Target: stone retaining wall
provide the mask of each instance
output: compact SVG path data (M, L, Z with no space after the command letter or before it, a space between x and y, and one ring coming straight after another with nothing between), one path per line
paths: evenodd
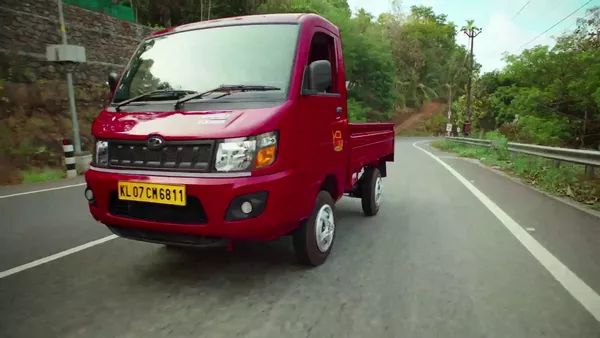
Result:
M0 4L0 18L3 28L0 32L0 59L4 59L0 68L7 69L6 64L26 68L30 78L38 80L56 80L64 77L64 70L59 66L47 62L45 57L46 45L62 43L59 29L57 0L2 0ZM69 44L83 45L86 49L87 63L79 66L74 73L75 83L104 82L109 71L121 71L141 40L153 32L152 28L123 21L98 13L63 3L63 9ZM8 74L1 74L4 78ZM15 81L22 79L11 79ZM25 81L29 80L26 76Z

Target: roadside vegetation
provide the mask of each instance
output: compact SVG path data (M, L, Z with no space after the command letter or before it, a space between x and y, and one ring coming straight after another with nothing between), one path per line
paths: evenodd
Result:
M447 140L440 140L432 142L432 146L441 150L457 153L460 157L473 158L490 167L499 170L516 177L522 181L539 189L557 196L566 197L587 205L596 210L600 210L600 179L596 177L590 177L585 175L585 166L562 162L558 167L554 161L534 156L518 154L511 154L506 148L507 139L498 133L493 132L487 134L486 139L500 140L499 145L495 148L490 148L454 142Z
M56 169L50 168L37 168L29 170L21 171L20 174L23 183L34 183L48 181L52 181L64 178L65 174L63 170Z
M72 125L68 110L67 91L65 81L50 81L28 77L27 66L17 58L12 59L0 53L0 73L6 80L0 80L0 185L26 183L60 179L64 173L62 139L72 134ZM90 151L92 142L90 132L92 122L106 101L106 89L104 85L76 85L77 106L82 134L82 145L85 150Z
M541 145L600 150L600 41L600 7L596 6L587 10L578 21L575 28L557 37L554 47L539 45L523 50L519 55L506 55L507 65L502 69L476 76L473 89L472 124L471 137L482 137L500 140L501 146L496 149L492 149L446 141L438 141L431 144L440 149L457 153L461 156L478 159L485 164L508 173L540 189L553 194L570 198L600 210L600 179L586 176L584 166L566 163L561 163L559 167L551 160L525 155L512 156L501 143L509 141ZM459 126L466 120L466 95L459 95L452 104L452 122ZM445 123L439 122L438 131L445 127ZM596 169L596 176L600 176L600 169Z
M476 77L473 89L472 127L483 132L497 130L512 141L542 145L593 149L598 151L600 144L600 55L600 5L587 10L578 20L575 28L555 38L557 43L552 47L544 45L531 45L519 54L506 56L506 65L503 69L486 73ZM453 121L459 125L466 120L466 97L460 94L452 105Z

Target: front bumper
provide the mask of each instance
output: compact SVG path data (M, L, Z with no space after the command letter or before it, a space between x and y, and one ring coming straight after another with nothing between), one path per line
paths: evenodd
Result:
M227 178L217 177L206 178L155 176L136 174L124 174L116 170L112 172L102 172L93 167L85 173L85 179L94 196L94 203L89 204L91 214L97 221L112 227L145 229L167 233L177 233L229 239L247 239L270 240L283 235L296 228L307 212L301 204L296 202L301 198L298 194L297 181L292 171L284 171L269 175ZM196 223L171 221L133 218L122 212L115 213L114 203L119 181L127 181L164 184L186 185L186 195L196 199L200 204L190 205L182 213L190 212L190 208L202 209L205 217L200 217ZM226 221L226 213L231 203L237 196L266 191L268 195L263 213L253 218L234 221ZM160 206L153 204L144 207Z

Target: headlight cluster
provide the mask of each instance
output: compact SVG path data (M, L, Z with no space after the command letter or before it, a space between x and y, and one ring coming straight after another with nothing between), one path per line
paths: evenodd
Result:
M277 154L278 142L278 132L270 132L256 136L241 138L227 139L217 142L218 146L215 156L215 170L219 172L224 172L245 171L267 167L274 163ZM109 141L96 140L93 155L93 162L95 166L105 167L109 165Z
M108 150L108 141L96 141L95 144L93 158L93 163L98 166L108 166L109 161Z
M220 172L241 171L263 168L269 166L275 161L278 143L278 136L277 132L271 132L251 137L231 139L224 140L218 144L218 148L216 154L215 169Z

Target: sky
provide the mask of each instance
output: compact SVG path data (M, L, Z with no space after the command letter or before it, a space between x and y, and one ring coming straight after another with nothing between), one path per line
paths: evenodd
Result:
M408 13L412 5L422 5L432 7L436 14L447 14L447 21L452 21L460 27L466 24L466 20L475 20L474 26L482 28L482 33L474 40L474 50L475 58L482 66L482 73L502 68L505 64L503 60L503 53L518 54L525 49L540 45L554 45L554 37L566 31L570 31L576 27L576 19L585 16L585 9L600 5L600 0L531 0L517 16L518 11L526 4L527 0L405 0L402 3L403 12ZM347 0L353 12L361 7L376 16L391 9L390 0ZM520 47L536 37L584 4L589 1L587 5L547 33L536 39L522 48ZM468 46L468 38L460 31L457 35L457 42Z

